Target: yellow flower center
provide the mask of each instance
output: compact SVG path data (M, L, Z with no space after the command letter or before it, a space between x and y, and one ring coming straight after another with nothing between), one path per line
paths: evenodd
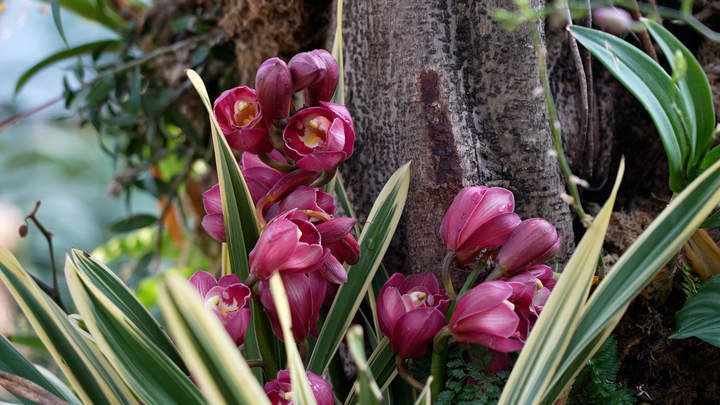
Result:
M234 116L236 125L241 126L246 126L257 116L257 112L255 106L250 103L242 101L237 101L234 106Z
M327 136L327 131L331 123L326 117L318 116L309 121L306 125L304 135L299 138L308 148L316 148L320 142L326 140Z

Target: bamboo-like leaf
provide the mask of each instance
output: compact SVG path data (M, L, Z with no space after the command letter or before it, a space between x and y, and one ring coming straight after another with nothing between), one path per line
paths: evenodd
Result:
M666 151L670 168L670 188L677 193L682 190L684 186L682 177L683 169L686 165L685 158L690 150L686 140L681 122L672 106L671 90L675 87L674 96L678 106L685 105L682 94L677 88L668 74L656 63L644 53L621 39L603 32L575 25L570 28L572 35L594 55L643 105L653 119Z
M381 191L368 217L367 222L359 239L361 254L359 262L348 270L348 282L340 287L335 300L330 310L308 364L308 369L317 374L322 375L336 351L376 272L391 240L403 210L407 196L410 178L410 163L406 163L394 173Z
M118 13L113 10L101 10L96 2L92 0L59 0L60 8L68 10L82 17L96 22L103 25L113 31L121 34L123 30L126 27L127 23ZM46 3L49 3L53 0L40 0ZM138 2L133 0L132 3L137 4Z
M146 308L120 279L108 268L93 257L77 249L72 249L72 256L77 270L82 278L84 283L96 290L95 295L104 297L131 323L147 338L162 351L187 375L188 372L175 346L155 319Z
M712 228L720 226L720 211L717 211L717 212L708 217L701 225L700 228Z
M343 50L342 27L343 4L343 0L337 0L336 19L336 27L334 40L331 53L338 63L339 73L339 78L337 88L335 94L333 95L332 102L344 105L345 100L344 87L344 65Z
M278 319L283 333L284 342L288 360L292 387L292 400L294 404L301 405L318 405L311 390L302 359L298 351L291 328L292 327L290 307L284 286L281 277L276 271L270 278L269 282L272 295L278 315Z
M246 280L249 274L248 254L254 247L259 237L260 225L255 215L255 208L247 186L236 161L217 121L212 110L212 106L204 84L199 75L194 70L187 70L186 73L199 95L208 112L211 124L211 129L220 187L227 240L230 269L242 280ZM259 344L272 343L277 346L277 341L272 334L264 330L257 330L258 322L253 322L254 327L250 327L246 335L244 347L246 356L250 358L258 359L262 356ZM257 369L252 371L260 382L263 378L261 370ZM252 306L259 306L260 302L252 302ZM274 359L264 358L266 362Z
M680 339L694 336L716 346L720 346L720 277L715 277L704 283L698 291L698 293L689 298L681 310L676 314L677 326L677 330L669 337L672 339Z
M137 404L134 396L117 373L94 345L88 343L74 328L64 312L45 294L22 268L13 255L0 245L0 277L25 314L28 320L53 357L83 403L110 404Z
M576 250L568 262L560 278L535 325L512 371L498 404L538 404L542 399L542 395L549 384L555 370L579 320L582 306L587 298L612 212L612 210L624 171L624 159L620 164L615 184L609 198L583 237Z
M363 331L361 326L355 325L348 329L346 336L346 340L348 345L348 349L356 365L358 377L358 381L355 390L359 390L359 403L362 405L379 405L383 400L382 392L379 388L377 383L374 378L365 356L365 345L363 337Z
M380 342L368 360L369 371L374 378L381 392L385 391L397 375L397 369L395 365L395 354L389 346L389 340L385 336ZM357 401L357 382L344 404L347 405L354 405Z
M424 388L421 392L415 404L416 405L432 405L431 398L432 398L431 393L431 387L434 376L430 375L427 380Z
M209 404L226 404L271 405L266 395L234 343L218 319L205 309L196 292L189 288L186 281L177 275L169 275L160 286L158 299L162 314L179 349L192 372L193 377L199 384Z
M672 68L675 69L675 51L681 51L687 63L687 75L679 82L679 87L688 106L689 114L692 120L690 127L692 132L691 138L695 143L694 152L689 164L694 166L700 161L712 145L712 135L715 124L715 116L710 85L704 71L692 53L674 36L661 25L651 20L643 19L650 33L661 48Z
M74 405L80 405L79 401L69 392L64 393L59 390L44 377L39 370L22 355L15 348L1 333L0 336L0 371L8 372L33 382L58 397L66 400ZM36 403L21 397L16 397L24 404L32 405Z
M720 161L704 172L673 200L620 258L611 271L599 285L584 308L581 319L552 382L554 386L566 371L572 373L569 366L596 338L615 317L625 309L628 305L652 279L659 270L674 255L720 201Z
M39 365L35 364L36 369L39 371L49 384L50 384L58 391L62 394L60 398L63 398L73 405L82 405L82 403L67 385L56 375L44 367Z
M103 49L109 51L116 50L121 43L119 40L103 40L73 47L72 49L65 49L50 56L37 63L21 75L16 84L15 89L15 94L17 94L24 85L37 73L46 67L56 62L77 56L89 53L97 49Z
M57 29L63 41L68 48L71 48L66 38L63 27L61 17L61 9L59 0L50 0L52 16Z
M141 331L101 290L90 283L88 279L81 274L68 257L65 266L65 274L68 286L74 301L87 326L106 358L121 375L129 386L144 403L161 405L168 404L203 404L204 400L201 393L184 372Z

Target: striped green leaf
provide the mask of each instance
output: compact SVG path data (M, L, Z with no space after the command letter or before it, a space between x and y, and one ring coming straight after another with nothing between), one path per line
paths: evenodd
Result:
M180 351L192 372L193 378L198 382L209 404L271 405L262 387L219 320L206 309L195 291L190 288L182 277L170 274L160 285L158 298L161 312Z
M22 268L13 255L0 245L0 277L25 314L29 322L47 348L83 403L110 404L137 404L137 401L122 379L96 347L85 340L70 322L66 314L45 294Z
M227 254L230 268L242 281L246 280L249 274L248 254L254 247L259 237L260 225L255 215L255 208L247 186L233 154L212 111L212 106L204 84L199 75L194 70L187 70L186 73L199 95L209 114L215 156L222 200L224 220L227 238ZM268 328L262 327L266 324L253 321L254 327L249 328L245 340L245 352L247 357L257 359L261 358L261 344L264 354L263 358L270 367L277 363L271 354L277 351L278 342ZM253 313L261 312L261 304L253 301ZM259 381L263 381L262 371L256 368L253 372ZM276 373L276 366L270 372L270 374ZM275 376L268 376L271 380Z
M339 78L336 91L331 101L338 104L344 104L345 99L344 88L344 64L343 51L342 28L343 0L337 0L336 17L336 24L335 35L331 53L338 63L339 73Z
M661 48L672 68L675 69L675 52L680 51L687 63L687 75L678 83L688 110L690 121L686 123L690 132L690 139L693 144L692 155L689 165L694 166L699 163L712 145L712 135L715 125L715 115L710 86L704 71L692 53L674 36L661 25L651 20L643 19L649 32Z
M157 321L124 283L106 266L90 255L77 249L72 249L72 259L76 270L80 275L84 283L92 287L94 295L101 296L120 312L122 316L171 359L185 374L189 373L173 343L161 328Z
M553 379L546 396L558 391L557 385L572 379L580 370L571 368L571 364L577 366L576 360L597 338L605 329L619 320L618 315L623 313L629 304L681 247L720 201L720 162L717 162L703 173L675 198L620 258L611 271L600 284L583 309L580 321Z
M317 341L308 365L308 369L319 375L323 374L336 351L373 278L388 247L396 228L404 207L408 192L410 177L410 163L406 163L394 173L381 191L369 215L365 226L359 240L361 255L359 262L348 270L348 282L340 287Z
M570 29L571 34L596 57L644 106L653 120L663 143L669 161L670 177L670 187L675 193L684 189L683 170L687 165L686 158L690 151L680 118L672 107L673 94L677 105L682 108L686 104L679 89L674 85L670 76L656 63L643 52L619 38L600 31L574 25ZM686 123L690 117L685 117Z
M397 375L397 369L395 365L395 354L389 346L389 340L385 336L380 342L372 354L368 361L369 371L374 378L381 391L385 391ZM357 401L357 382L344 404L347 405L354 405Z
M354 390L358 392L359 400L359 404L364 405L379 405L383 400L382 392L375 380L365 356L365 345L363 335L362 326L356 325L347 330L346 339L349 351L355 363L357 369L358 381Z
M720 346L720 277L715 277L704 283L700 288L697 293L688 299L681 311L676 314L677 326L677 330L669 337L672 339L680 339L694 336L716 346Z
M432 398L431 393L431 387L434 376L430 375L427 380L424 389L420 393L419 397L415 403L415 405L432 405L431 398Z
M89 277L79 271L68 256L65 267L65 274L68 286L74 301L86 325L107 359L122 376L129 386L144 403L161 405L168 404L205 404L201 393L184 372L136 326L120 308L98 288L89 281Z
M74 405L80 405L79 401L72 393L67 390L64 392L58 389L55 385L48 381L42 373L19 352L15 348L1 333L0 335L0 371L8 372L33 382L48 391L52 394L69 402ZM29 405L36 403L21 397L16 397L23 403Z
M620 165L614 187L609 198L583 237L569 261L535 325L512 371L498 404L534 404L539 403L570 340L580 317L581 309L587 298L595 271L616 196L624 171L624 159Z
M292 387L292 400L294 404L301 405L317 405L317 403L311 389L304 367L303 361L298 351L291 328L292 326L290 307L284 286L281 277L277 271L269 279L270 289L277 312L283 335L286 352L288 360Z

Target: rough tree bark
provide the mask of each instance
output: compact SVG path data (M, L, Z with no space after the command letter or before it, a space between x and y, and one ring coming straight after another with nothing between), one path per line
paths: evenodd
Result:
M541 216L555 225L565 240L558 258L562 263L575 246L570 209L559 197L564 188L556 161L547 151L553 149L544 100L534 92L540 86L535 52L527 28L508 33L490 15L494 8L514 8L511 0L468 1L440 0L433 1L413 0L401 2L349 0L345 2L344 30L346 82L346 104L354 117L357 137L354 156L342 168L346 185L362 222L380 189L393 171L409 160L413 161L410 193L404 214L386 261L389 271L406 273L431 272L438 275L445 250L438 232L445 211L461 187L481 184L506 187L515 193L516 211L522 218Z

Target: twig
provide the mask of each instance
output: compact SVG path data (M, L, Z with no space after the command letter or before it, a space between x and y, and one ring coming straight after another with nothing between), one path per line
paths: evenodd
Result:
M0 371L0 386L15 395L41 405L70 405L69 403L56 396L41 386L27 379L4 371Z
M25 218L26 224L21 226L19 229L19 233L21 237L25 237L28 231L27 220L29 219L33 221L36 226L44 236L47 241L49 249L49 260L52 277L52 289L46 288L42 288L59 307L65 311L65 309L60 298L59 291L57 284L57 276L54 261L54 256L52 240L53 233L47 230L39 221L36 216L36 214L42 202L38 200L34 208ZM33 278L36 282L41 281L34 277ZM38 283L41 287L43 283Z
M30 109L13 115L4 121L0 122L0 133L1 133L20 122L23 119L47 108L64 99L64 95L61 95L44 103L40 105Z
M638 33L639 37L640 37L643 49L647 55L651 57L657 64L659 61L653 45L651 41L649 33L646 29ZM633 7L629 10L633 20L639 21L642 16L638 5L637 0L630 0Z
M582 58L578 46L577 41L573 35L568 30L567 34L569 39L572 56L577 72L578 81L580 86L580 96L582 100L581 117L581 126L580 133L582 140L580 151L578 155L580 160L585 149L585 143L588 138L590 123L590 106L588 92L588 83ZM569 8L566 7L566 11L568 20L568 25L572 25L572 18ZM591 12L588 12L588 16L590 16ZM587 69L591 69L590 64Z

